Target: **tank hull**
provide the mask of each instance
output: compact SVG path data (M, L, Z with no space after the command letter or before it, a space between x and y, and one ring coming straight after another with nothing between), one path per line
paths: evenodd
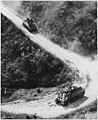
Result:
M28 23L24 22L23 25L30 33L34 34L38 33L38 30L37 28L33 23L31 27L29 27Z
M64 98L59 99L58 96L55 100L56 104L60 105L65 106L83 97L85 93L85 90L80 87L80 88L75 89L77 90L71 91L71 94L65 96L65 101Z

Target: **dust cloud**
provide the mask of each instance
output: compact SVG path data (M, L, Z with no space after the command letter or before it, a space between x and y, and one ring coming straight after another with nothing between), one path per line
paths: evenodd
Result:
M83 83L80 81L79 85L78 83L76 84L81 86L83 85L86 90L85 96L88 98L86 101L81 103L82 100L83 102L83 99L82 99L77 103L76 101L75 104L81 104L77 107L69 108L67 107L66 109L60 106L58 106L54 103L52 104L55 105L51 107L50 108L48 103L52 101L54 102L54 97L55 96L51 97L51 100L47 101L45 98L43 103L43 99L41 103L37 101L32 101L24 103L8 104L2 105L2 110L14 113L27 113L29 114L36 113L40 116L45 117L52 117L63 114L67 113L85 106L87 106L87 105L95 100L96 100L97 86L97 74L98 76L97 70L98 72L97 65L97 60L94 60L94 61L88 58L86 58L80 55L68 50L62 48L51 42L51 41L39 34L35 35L30 33L22 26L23 20L19 18L16 14L13 14L10 10L3 6L1 10L4 15L9 19L20 29L28 36L29 36L32 41L38 44L43 48L55 56L59 58L64 62L75 69L76 68L78 69L84 78ZM69 63L66 61L70 61ZM50 98L50 96L48 97ZM55 110L55 114L54 112ZM20 7L20 4L19 5ZM17 12L17 9L16 10Z
M22 7L22 2L24 1L17 1L11 0L13 1L2 1L3 5L5 6L12 12L19 17L24 20L27 16L29 14L25 11L24 10Z

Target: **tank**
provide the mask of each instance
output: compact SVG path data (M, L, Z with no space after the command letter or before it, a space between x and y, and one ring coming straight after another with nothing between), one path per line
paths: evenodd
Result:
M69 88L67 88L64 90L58 93L58 96L55 100L56 104L58 104L64 106L65 106L83 97L85 93L85 90L81 87L73 86Z
M33 33L38 33L38 29L37 25L32 19L28 18L25 20L24 19L23 25L29 32L35 34Z

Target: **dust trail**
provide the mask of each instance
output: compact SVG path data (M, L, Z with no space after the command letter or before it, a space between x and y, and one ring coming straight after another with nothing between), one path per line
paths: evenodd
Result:
M72 52L68 50L66 50L57 45L53 43L49 40L42 36L43 35L37 34L35 35L30 33L22 26L23 20L21 19L11 10L2 4L1 11L5 16L9 19L20 29L28 36L31 40L39 45L47 51L49 52L61 60L70 67L76 71L79 70L79 74L83 80L84 83L76 83L75 84L82 86L85 88L87 87L86 94L85 94L88 99L78 107L79 108L85 106L91 102L96 99L97 85L97 74L98 76L97 70L98 72L97 65L97 59L96 61L92 61L88 58L85 58L81 56L78 54ZM34 102L32 102L30 106L27 105L31 102L29 102L22 106L19 103L15 105L14 104L8 105L3 105L1 110L8 111L16 113L29 113L29 114L35 111L39 113L39 115L44 115L51 116L54 114L51 112L56 111L56 113L53 115L57 115L57 112L59 109L60 111L59 115L63 113L65 113L69 112L73 110L75 110L78 108L73 108L68 109L68 108L65 109L62 107L57 106L53 107L47 107L48 105L47 100L45 104L44 105L44 101L42 107L41 106L41 105L37 103L37 107L36 108L33 106ZM43 109L44 106L45 110L40 112L37 111ZM87 81L87 77L89 76L89 81ZM51 98L53 101L54 99L53 97L53 99ZM49 113L48 115L46 114ZM86 86L90 86L88 87ZM77 102L76 104L78 104ZM88 83L90 84L87 84Z
M21 8L22 1L2 1L3 4L7 6L7 7L12 9L13 11L17 12L22 9Z
M22 19L25 19L27 15L27 14L22 8L22 1L16 1L12 0L10 1L2 1L2 3L4 6L8 6L6 7L12 11L10 12L12 12L18 16Z
M93 64L94 67L96 67L96 62L91 62L90 59L85 58L81 56L78 54L71 52L73 51L66 50L57 45L53 43L52 42L41 35L38 34L36 35L30 33L22 26L23 20L17 16L17 12L14 11L5 5L4 4L0 4L2 5L1 8L1 12L9 19L20 29L28 36L29 36L32 41L38 44L47 51L51 53L52 54L57 57L65 63L71 68L75 70L77 73L77 70L79 70L79 74L81 78L81 82L83 79L84 83L81 83L83 87L84 87L88 86L86 85L87 83L87 75L93 76L92 74L92 70L90 66ZM21 6L19 2L19 6L18 4L19 8Z

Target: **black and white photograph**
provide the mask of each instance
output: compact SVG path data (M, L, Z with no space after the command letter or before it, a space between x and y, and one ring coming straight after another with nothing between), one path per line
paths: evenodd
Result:
M97 52L97 1L59 1L36 1L30 0L32 1L24 0L26 1L18 0L1 0L0 6L1 10L1 104L0 108L1 112L1 119L73 119L97 119L97 100L98 90L97 92L98 85Z

